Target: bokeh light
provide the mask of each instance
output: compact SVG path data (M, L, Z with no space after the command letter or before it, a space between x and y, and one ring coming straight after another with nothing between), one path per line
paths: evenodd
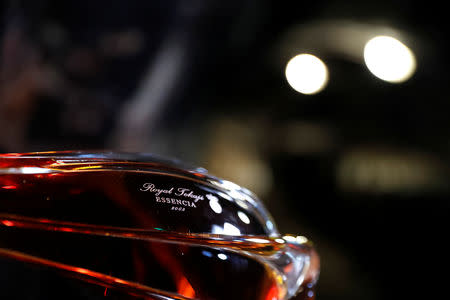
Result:
M394 83L400 83L409 79L413 74L416 68L416 60L412 51L406 46L398 40L392 37L386 36L378 36L373 38L366 43L364 50L364 60L369 70L377 77L383 80Z
M309 54L299 54L291 59L286 66L285 74L288 82L293 89L303 94L314 94L320 92L326 85L328 81L328 70L325 64L316 56Z

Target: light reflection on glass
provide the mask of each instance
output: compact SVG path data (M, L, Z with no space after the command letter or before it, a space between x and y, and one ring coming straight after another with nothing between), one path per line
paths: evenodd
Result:
M0 172L8 174L40 174L53 172L53 170L45 168L35 167L21 167L19 168L0 168Z
M288 242L295 243L296 241L296 237L287 235L283 236L283 239Z
M6 185L1 187L3 189L13 190L11 189L17 189L17 186L13 185Z
M240 235L241 233L239 229L235 226L227 222L225 222L223 227L222 227L218 225L213 225L211 231L214 234L234 235Z
M269 220L266 222L266 225L269 230L273 230L274 226L272 222Z
M211 229L211 233L216 234L222 234L223 232L223 227L213 224Z
M10 227L14 226L14 223L8 220L2 220L1 223L6 226Z
M236 199L235 202L242 208L246 210L249 209L249 206L246 201L238 199Z
M85 274L89 274L90 272L89 270L82 268L75 268L75 271L79 273Z
M325 64L316 56L309 54L299 54L291 59L288 63L285 70L285 75L288 82L293 89L303 94L314 94L320 92L326 85L328 81L328 70Z
M364 59L367 66L371 73L372 73L377 77L383 80L394 83L400 83L409 79L413 74L416 68L416 60L414 54L408 47L398 40L392 37L386 36L378 36L373 38L366 43L364 50Z
M221 197L230 201L231 201L234 199L227 194L219 191L216 193L221 196Z
M240 230L238 228L231 224L227 222L224 223L223 234L230 235L240 235Z
M227 190L237 190L241 188L240 186L232 182L225 180L222 180L218 181L213 181L212 183L218 186Z
M286 235L282 237L285 241L292 243L301 244L307 243L308 241L308 239L307 238L303 236L298 236Z
M250 220L247 215L243 212L242 211L238 211L238 214L237 212L239 219L240 217L240 220L246 224L250 224Z
M269 241L265 239L255 238L247 238L249 239L245 239L248 241L257 243L261 243L266 244L264 243L269 243Z
M202 253L204 256L211 257L213 256L211 252L204 250L203 249Z
M210 194L206 195L206 197L210 200L209 203L210 206L213 211L218 214L222 213L222 206L218 203L219 199L216 197Z
M306 237L302 236L297 236L296 238L296 242L299 244L303 244L308 242L308 239Z
M227 256L225 254L221 253L220 253L217 255L219 259L224 260L228 259L227 258Z

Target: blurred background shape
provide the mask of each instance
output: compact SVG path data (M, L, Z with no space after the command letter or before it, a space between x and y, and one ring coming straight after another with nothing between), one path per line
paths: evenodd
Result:
M9 152L76 149L86 150L99 149L146 152L175 157L206 168L213 174L245 186L258 194L272 213L282 232L304 235L315 242L322 259L322 270L316 299L430 299L442 297L448 276L442 275L448 251L443 245L447 235L449 212L450 104L447 87L449 81L446 12L437 1L422 3L399 1L285 1L263 0L228 1L210 0L180 1L59 1L47 0L27 1L9 0L0 3L0 152ZM225 226L217 232L237 233L234 227ZM222 209L211 199L211 208L218 214Z
M388 36L377 36L367 42L364 48L364 60L369 70L377 77L383 80L394 83L400 83L409 79L414 73L416 66L415 56L409 48L396 39Z
M286 79L294 90L304 94L314 94L320 92L325 86L328 80L328 69L322 60L311 54L299 54L291 59L287 64L286 69Z

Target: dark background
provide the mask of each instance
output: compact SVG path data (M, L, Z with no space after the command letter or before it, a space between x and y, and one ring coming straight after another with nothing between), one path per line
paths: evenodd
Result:
M450 151L450 112L447 13L441 1L285 1L263 0L220 1L212 0L182 1L70 1L2 1L0 8L0 152L20 152L73 149L105 149L155 153L175 157L207 168L212 173L248 187L259 195L272 213L282 232L305 235L314 241L322 259L322 270L317 299L429 299L445 297L448 278L446 271L449 206L448 164ZM342 26L367 29L373 34L397 31L417 57L417 69L412 78L400 85L379 80L368 71L361 57L338 49L352 42L352 31L341 38L329 39ZM283 73L289 58L303 51L317 55L329 66L329 83L322 92L314 95L303 95L290 88Z

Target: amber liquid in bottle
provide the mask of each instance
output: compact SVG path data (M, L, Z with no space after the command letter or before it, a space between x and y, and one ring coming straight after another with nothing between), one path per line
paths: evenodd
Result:
M283 275L272 266L272 260L287 269L296 267L284 255L288 248L295 248L296 253L304 253L310 268L318 268L318 258L308 243L290 244L268 231L258 215L245 210L232 201L219 201L226 195L204 183L204 175L181 171L158 163L146 164L131 162L79 160L44 158L21 160L0 158L0 299L259 299L263 300L286 299L312 299L317 272L304 272L305 277L295 296L289 296L283 284Z

